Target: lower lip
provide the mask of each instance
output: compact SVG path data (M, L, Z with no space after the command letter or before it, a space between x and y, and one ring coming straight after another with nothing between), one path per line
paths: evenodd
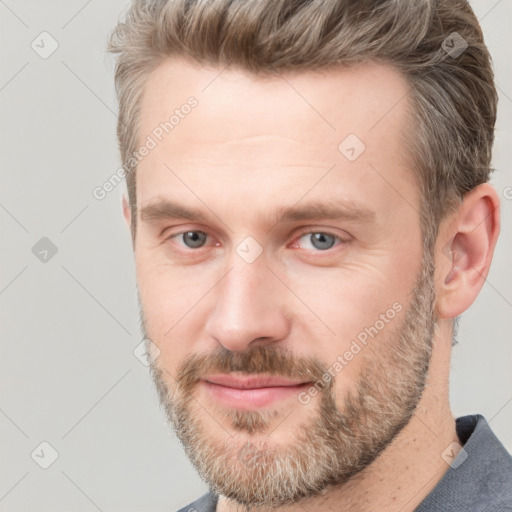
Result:
M247 389L241 389L224 386L206 381L201 382L211 397L226 406L240 409L247 410L263 407L286 398L295 397L310 386L310 383L292 386L282 386Z

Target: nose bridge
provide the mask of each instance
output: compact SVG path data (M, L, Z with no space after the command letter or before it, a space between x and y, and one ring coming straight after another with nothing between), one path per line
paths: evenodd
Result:
M243 252L248 248L241 243L230 255L227 272L216 288L215 299L216 304L207 323L207 333L230 350L245 350L254 340L263 338L274 341L285 336L288 328L286 314L282 303L283 294L282 285L268 268L266 259L262 253L253 260L246 258L246 253L252 250L249 245L249 251Z
M272 294L270 288L275 288L269 278L271 274L266 266L266 262L261 256L256 260L250 263L246 262L237 254L233 254L230 263L230 270L221 284L218 297L218 308L225 320L230 320L234 323L239 321L248 326L252 323L263 313L266 308L264 299Z

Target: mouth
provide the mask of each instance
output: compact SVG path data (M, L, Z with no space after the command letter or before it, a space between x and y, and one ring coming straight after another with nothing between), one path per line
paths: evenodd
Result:
M281 401L296 396L310 386L312 382L289 379L275 376L264 376L252 375L248 376L229 374L217 374L208 376L202 379L201 383L210 397L224 406L245 410L252 410L272 404L277 401Z

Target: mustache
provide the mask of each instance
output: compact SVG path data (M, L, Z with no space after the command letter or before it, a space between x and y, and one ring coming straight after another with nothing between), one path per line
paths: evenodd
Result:
M191 391L204 375L215 373L221 373L242 372L247 375L254 374L261 374L274 375L292 379L307 379L308 381L325 383L322 378L327 371L327 367L315 358L300 357L294 356L287 348L277 348L270 346L257 346L243 352L233 352L222 346L209 354L194 354L188 357L178 369L176 381L179 388L186 393Z

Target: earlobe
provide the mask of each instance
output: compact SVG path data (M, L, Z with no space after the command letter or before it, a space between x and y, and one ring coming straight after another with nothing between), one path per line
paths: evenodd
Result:
M440 233L440 240L444 245L444 250L440 251L442 260L437 262L442 273L438 281L437 300L437 313L440 318L455 318L470 307L479 293L488 274L500 227L499 198L494 188L488 184L482 184L466 194L451 222L447 226L444 233Z

